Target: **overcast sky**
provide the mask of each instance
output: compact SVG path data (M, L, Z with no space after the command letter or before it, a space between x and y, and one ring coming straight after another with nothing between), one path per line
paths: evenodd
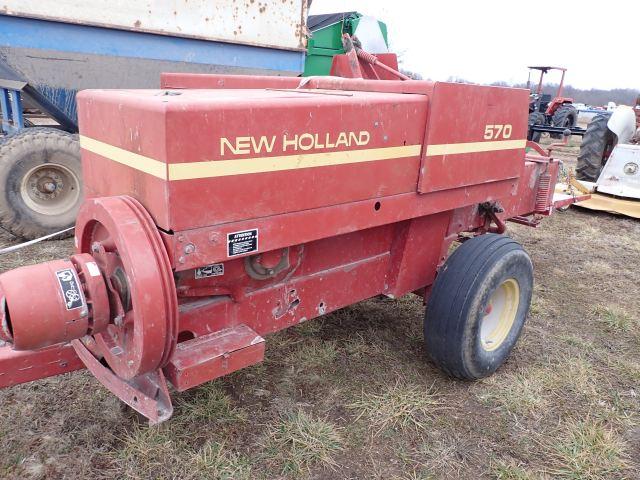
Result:
M512 83L527 81L527 65L540 64L568 67L566 83L581 88L640 88L640 60L638 53L640 46L640 6L638 0L581 0L570 2L547 0L443 0L313 0L310 14L355 11L378 18L388 24L390 47L402 56L403 67L435 80L445 80L450 77L457 77L480 83L488 83L500 80ZM566 4L567 17L562 19L563 4ZM557 83L559 76L548 79Z

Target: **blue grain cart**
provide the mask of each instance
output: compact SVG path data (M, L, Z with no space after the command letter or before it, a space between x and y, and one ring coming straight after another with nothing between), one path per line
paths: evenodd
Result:
M173 72L299 75L304 69L305 56L307 0L280 2L259 2L251 0L207 0L135 2L120 0L78 2L74 0L4 0L0 5L0 107L1 111L0 164L0 227L20 237L28 239L60 231L73 225L82 197L80 150L77 134L76 91L89 88L159 88L161 72Z

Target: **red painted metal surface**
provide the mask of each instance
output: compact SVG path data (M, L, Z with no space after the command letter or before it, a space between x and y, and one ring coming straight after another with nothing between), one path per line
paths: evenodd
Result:
M78 95L86 200L75 227L78 252L97 265L106 288L107 302L86 302L87 312L78 329L58 331L67 318L51 291L38 301L51 308L54 333L36 332L49 342L73 340L80 359L105 386L155 423L168 418L172 410L163 375L181 391L261 360L264 354L263 336L379 294L396 297L412 292L427 296L451 243L463 233L480 234L503 229L508 218L533 224L552 211L552 190L559 164L539 150L525 154L528 94L525 90L418 81L370 80L390 72L361 62L357 74L366 78L279 78L176 74L163 76L162 85L172 90L90 91ZM26 358L43 361L28 373L10 370L13 353L0 362L0 377L8 385L53 374L55 358L75 359L67 346L29 353ZM17 331L38 327L31 315L12 315L26 307L9 284L17 273L0 274L3 296ZM52 284L50 264L31 267L44 286ZM335 70L352 67L347 56L335 58ZM395 68L393 57L378 59Z
M423 149L418 190L423 193L450 189L455 187L480 184L518 177L522 168L528 126L527 120L518 109L528 102L528 92L521 89L502 89L491 87L460 84L438 83L435 87L430 108L426 139L427 148ZM513 146L514 148L499 150L504 146Z
M347 78L362 78L382 80L410 80L407 76L398 71L398 63L396 54L381 54L373 55L352 44L351 37L347 34L343 34L343 43L347 53L344 55L338 55L333 57L330 75Z
M77 255L65 260L56 260L37 265L23 267L9 271L1 276L0 287L4 301L1 317L0 337L3 341L10 342L16 350L33 350L72 340L105 329L109 320L107 307L108 303L105 287L98 268L90 255ZM27 302L23 298L31 289L33 285L38 285L38 295L30 296Z
M94 334L95 349L99 357L104 359L118 376L126 380L130 380L142 374L154 371L166 364L174 348L177 336L177 302L172 273L158 231L146 212L138 202L128 197L110 197L87 200L79 213L76 225L77 248L81 252L90 252L105 278L110 295L112 322L105 331Z
M85 368L83 363L76 354L71 344L64 344L37 350L25 351L15 351L9 343L0 347L0 388L9 387L15 385L70 372Z
M86 190L90 196L115 195L127 190L146 206L159 227L173 232L246 219L248 207L255 218L308 209L415 191L418 170L420 147L424 135L427 104L423 95L359 92L345 92L341 95L274 90L225 90L209 91L187 90L176 96L158 96L157 92L141 93L135 91L121 92L117 101L122 111L119 118L114 118L112 92L93 92L89 108L80 113L82 119L98 116L106 121L88 123L83 135L165 163L169 166L179 164L183 171L193 164L194 178L166 182L141 171L131 172L131 168L90 152L85 153L88 164ZM215 161L235 162L248 161L258 158L265 164L272 157L277 164L285 156L314 153L402 148L406 153L388 159L331 165L317 168L263 171L249 174L224 175L200 178ZM122 132L137 124L141 139L157 135L155 119L148 123L154 129L149 132L136 113L131 119L128 112L147 108L149 117L162 116L165 122L166 142L144 142L126 137ZM411 121L401 129L387 120L393 117ZM119 179L111 183L92 180L107 176ZM313 118L323 118L322 127L314 125ZM359 182L345 182L345 178L360 178ZM371 102L376 102L376 109L370 109ZM157 198L162 191L165 199ZM379 150L380 157L388 153Z
M128 405L149 419L151 425L159 423L167 419L172 415L173 409L165 378L162 370L152 371L141 374L130 380L125 380L117 375L109 368L105 367L85 345L81 340L74 340L73 344L76 354L93 375L111 392Z
M168 378L178 391L183 391L224 375L257 363L263 360L265 347L263 338L259 336L256 332L244 325L239 325L235 327L223 329L210 334L201 336L179 343L174 354L168 364L164 367L164 371Z

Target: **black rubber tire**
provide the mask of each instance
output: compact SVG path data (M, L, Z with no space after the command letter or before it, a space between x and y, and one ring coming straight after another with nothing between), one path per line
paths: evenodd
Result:
M557 108L552 117L551 121L553 126L558 127L571 128L577 126L578 112L574 105L570 104L563 104ZM551 134L551 138L562 138L562 134Z
M82 181L79 140L78 136L57 129L42 127L27 128L2 139L0 143L0 206L0 227L18 237L25 239L33 239L65 229L74 225L79 207L82 201ZM64 184L69 195L68 204L60 205L60 211L53 214L36 210L25 202L21 189L28 173L41 165L61 169L74 175L74 181ZM63 237L72 235L71 231L63 235Z
M449 375L462 379L474 380L490 375L505 362L519 338L529 310L533 288L533 268L530 258L519 243L506 236L494 234L486 234L468 240L456 249L439 272L428 302L424 322L424 339L427 352L435 364ZM480 331L481 321L484 317L490 297L502 283L513 278L519 286L519 300L512 326L498 347L488 352L482 345Z
M576 176L577 179L591 182L596 182L613 148L617 142L617 136L608 128L607 124L611 114L609 113L603 113L595 116L588 125L580 147L580 151L577 159Z
M529 127L536 125L545 125L545 114L541 112L534 112L529 113L528 123ZM532 132L529 128L528 136L528 140L539 143L542 133L543 132Z

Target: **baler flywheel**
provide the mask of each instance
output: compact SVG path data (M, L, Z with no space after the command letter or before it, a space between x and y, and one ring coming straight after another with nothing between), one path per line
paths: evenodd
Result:
M177 335L177 300L173 278L166 253L157 230L149 216L135 200L129 197L121 196L95 199L85 202L79 214L76 226L76 238L80 239L77 247L80 252L91 252L106 281L110 300L111 322L105 331L94 336L97 352L120 378L129 380L139 375L154 371L165 365L173 350Z
M136 200L126 196L90 199L83 204L76 225L76 246L78 253L67 260L58 260L20 268L4 274L0 281L0 291L3 302L0 338L18 350L35 350L71 340L79 357L88 369L111 391L128 404L150 419L152 423L168 418L172 410L165 380L161 368L166 365L176 345L178 321L176 288L166 251L152 219ZM33 285L39 285L40 295L34 298L23 295Z

